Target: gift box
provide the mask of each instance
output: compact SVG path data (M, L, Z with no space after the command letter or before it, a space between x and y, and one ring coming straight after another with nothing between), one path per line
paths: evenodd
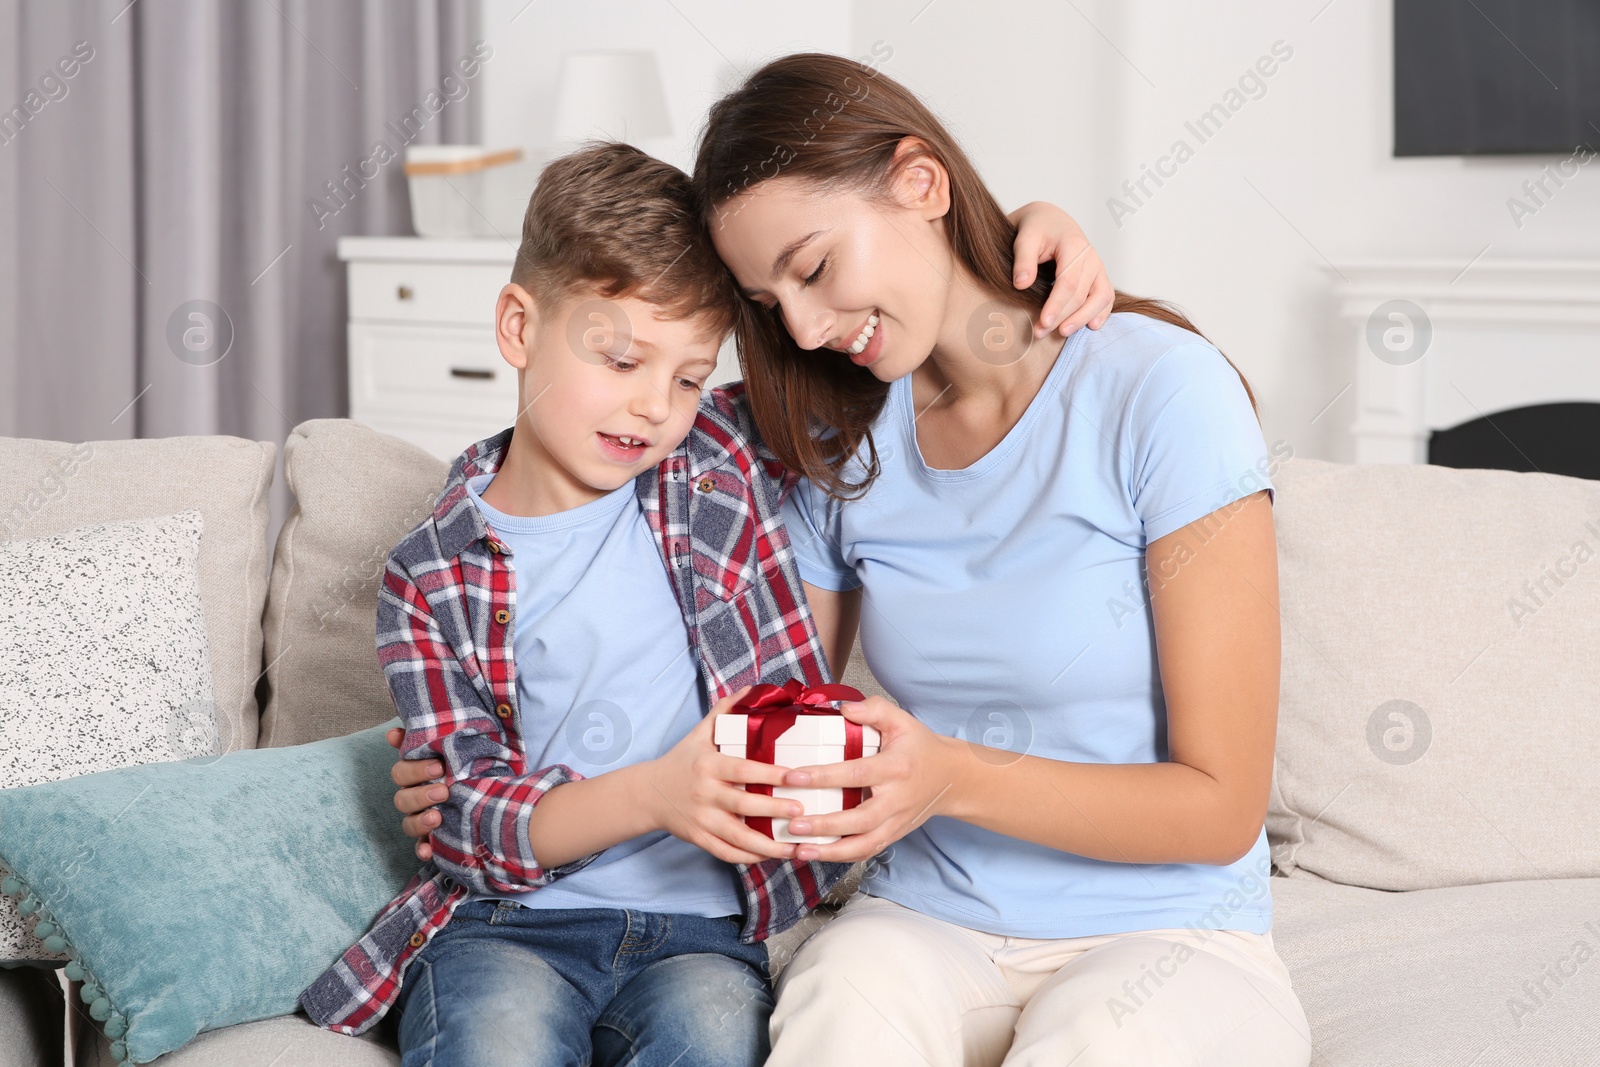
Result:
M716 719L713 739L722 753L790 768L831 763L878 754L881 735L874 727L848 721L832 704L840 700L862 701L863 694L849 686L825 685L807 689L795 680L783 686L763 685L754 687L739 704ZM750 791L800 802L806 815L820 815L846 810L860 804L862 788L800 788L752 783L743 787ZM788 832L789 819L748 816L745 821L754 829L778 842L832 843L838 836L795 835Z

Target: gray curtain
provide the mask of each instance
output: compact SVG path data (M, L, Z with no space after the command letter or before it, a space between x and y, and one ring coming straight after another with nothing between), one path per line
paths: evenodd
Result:
M0 435L74 440L223 433L280 443L299 420L346 415L345 283L334 245L341 234L411 234L402 163L404 143L472 143L483 73L472 64L477 18L473 0L0 0ZM374 163L379 140L402 158ZM283 511L281 479L273 511Z

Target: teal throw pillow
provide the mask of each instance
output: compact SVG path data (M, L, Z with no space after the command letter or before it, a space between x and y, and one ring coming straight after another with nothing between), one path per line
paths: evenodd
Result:
M182 1046L201 1032L294 1012L299 993L367 931L377 914L420 869L410 842L400 831L389 771L396 754L384 738L394 720L347 736L292 747L241 751L130 767L0 791L0 892L20 897L19 912L38 917L35 933L53 950L66 953L68 975L84 982L82 995L120 1060L143 1064Z

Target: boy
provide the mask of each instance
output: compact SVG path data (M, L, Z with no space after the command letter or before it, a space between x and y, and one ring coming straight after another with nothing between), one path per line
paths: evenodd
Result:
M468 448L456 461L434 511L390 552L378 599L378 655L405 728L402 755L440 760L447 789L429 860L356 945L300 995L318 1025L359 1035L396 1005L403 1064L516 1063L759 1064L766 1057L769 996L764 939L798 922L846 874L850 865L792 861L793 850L747 828L742 815L798 815L797 803L743 791L732 783L781 783L782 769L717 754L709 728L749 684L832 681L778 515L784 471L757 446L740 384L701 393L742 303L696 218L688 177L624 144L593 145L547 166L529 203L515 266L496 308L497 344L517 373L521 406L513 426Z

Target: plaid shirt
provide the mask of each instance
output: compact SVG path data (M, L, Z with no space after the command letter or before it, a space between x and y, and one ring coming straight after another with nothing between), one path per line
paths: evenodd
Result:
M450 795L439 805L441 824L430 834L434 856L379 913L367 933L300 994L299 1002L319 1026L356 1036L374 1025L397 999L407 966L470 891L507 893L539 888L592 862L599 852L553 868L542 868L529 845L528 823L533 807L550 788L584 777L563 764L531 769L518 731L514 633L514 568L501 543L466 493L466 479L498 470L513 433L511 427L471 446L456 460L432 514L389 553L377 610L378 657L406 732L401 751L407 759L439 758ZM749 683L782 683L794 677L809 685L832 681L801 587L790 544L779 515L780 498L797 481L761 443L745 404L743 382L710 391L686 440L657 467L637 477L637 493L661 550L711 702ZM755 865L735 864L746 904L740 938L747 945L781 932L801 920L850 869L850 864L770 859Z

